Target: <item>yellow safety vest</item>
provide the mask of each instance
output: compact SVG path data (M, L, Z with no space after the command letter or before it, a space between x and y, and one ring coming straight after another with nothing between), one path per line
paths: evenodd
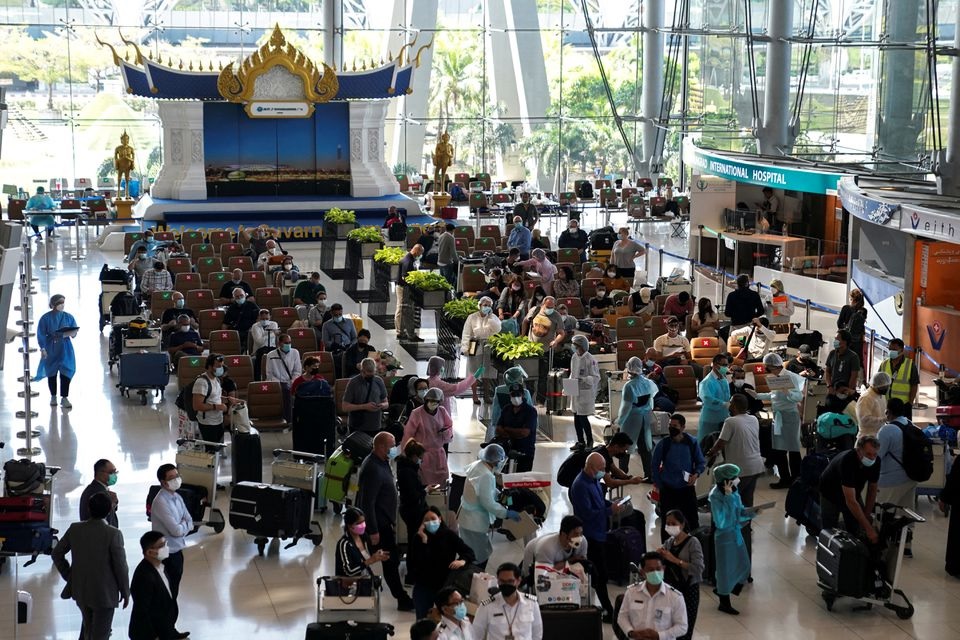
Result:
M913 370L914 365L912 359L908 358L904 356L903 361L898 369L896 373L893 372L890 359L885 359L880 366L880 371L884 372L890 375L892 382L889 391L887 395L888 399L899 398L905 402L909 402L911 387L910 380Z

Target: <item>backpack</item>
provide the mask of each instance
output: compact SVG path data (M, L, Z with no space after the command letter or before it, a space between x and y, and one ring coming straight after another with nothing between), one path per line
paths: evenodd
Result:
M890 454L895 461L902 466L908 477L915 482L924 482L930 479L933 473L933 447L931 442L925 434L910 421L906 424L896 423L901 430L903 443L903 457L902 461Z
M127 337L136 339L139 338L146 338L150 337L147 321L141 317L136 317L128 323L128 328Z
M110 304L110 311L113 316L133 316L139 314L140 310L135 297L132 293L125 291L121 291L115 295Z
M573 452L563 461L558 469L557 476L557 483L562 487L570 488L573 482L583 469L587 457L593 450L584 449Z
M591 250L611 250L614 244L617 240L617 233L610 226L596 229L588 234L588 241Z
M816 430L818 435L828 440L832 440L839 437L852 435L855 436L858 431L857 425L849 415L840 413L828 412L818 416L816 423Z
M178 394L175 400L176 407L185 412L190 421L197 421L197 412L193 407L194 385L204 376L200 375L188 384L183 387ZM204 397L204 402L207 402L212 392L212 384L208 381L208 387L207 392Z
M581 199L592 199L594 196L593 189L592 185L588 182L582 182L576 196Z
M46 468L44 464L25 459L9 459L3 466L6 488L6 496L20 496L33 493L42 493L46 477Z

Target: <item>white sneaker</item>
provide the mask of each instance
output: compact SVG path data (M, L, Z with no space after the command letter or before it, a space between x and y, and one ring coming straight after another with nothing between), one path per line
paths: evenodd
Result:
M57 400L56 396L51 396L50 402L50 406L56 406L57 404Z
M72 408L72 404L69 400L68 398L64 397L62 398L61 399L61 404L60 402L61 407L67 409Z

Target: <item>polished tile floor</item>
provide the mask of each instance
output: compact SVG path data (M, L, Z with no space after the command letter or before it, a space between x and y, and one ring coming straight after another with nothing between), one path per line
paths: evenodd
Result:
M47 406L47 389L41 385L36 410L44 461L64 468L56 477L54 504L56 526L63 530L76 518L79 495L90 479L95 459L110 457L119 468L119 517L131 570L140 559L137 540L149 527L143 508L148 485L154 484L157 465L173 460L176 423L171 417L176 383L170 385L165 396L141 407L136 398L121 398L115 387L118 377L105 366L109 328L97 335L98 272L103 263L120 264L120 253L101 253L91 239L85 261L72 261L72 238L60 238L51 247L52 271L38 271L36 306L41 313L50 294L62 292L82 328L76 342L79 366L71 391L72 411ZM960 583L942 572L947 521L925 500L918 507L928 521L917 528L913 559L905 561L902 586L916 606L916 616L904 622L887 610L853 611L849 603L839 602L834 612L826 612L816 585L815 543L775 508L759 517L754 538L755 580L734 603L742 612L736 619L716 612L716 598L704 588L695 638L883 638L960 639ZM251 537L228 528L220 535L205 527L190 539L181 594L181 627L200 640L254 632L263 640L301 637L303 628L316 614L315 578L333 572L333 550L341 528L331 511L320 516L326 539L318 549L305 540L292 549L269 548L266 557L258 557ZM81 620L74 603L58 598L63 583L46 556L30 567L17 566L16 586L34 594L34 622L14 628L13 619L14 570L9 561L0 576L0 638L77 638ZM23 370L16 344L8 345L0 390L0 440L8 442L0 457L7 460L21 443L13 435L24 426L14 415L23 405L17 381ZM468 398L456 404L456 438L451 447L451 468L461 468L474 459L483 432ZM568 453L566 439L572 436L572 419L563 416L555 419L556 442L540 442L535 469L552 472ZM406 370L424 370L424 363L415 363L395 343L392 334L367 321L377 348L391 348L403 359ZM406 638L413 614L399 614L389 594L383 601L384 620L397 624L397 638ZM682 242L670 239L667 225L645 227L647 241L685 254ZM555 530L559 519L570 510L565 490L556 489L545 530ZM303 269L313 269L320 263L316 245L289 246ZM655 519L642 487L633 492L633 503L646 510L651 546L657 539ZM491 562L520 558L521 547L499 538ZM339 284L328 283L331 300L343 302L347 310L362 314L366 309L339 294ZM290 444L289 435L264 436L264 452ZM117 610L114 637L125 638L129 612ZM757 501L783 500L785 493L767 490L763 481ZM217 505L226 513L228 497L220 494ZM657 276L658 261L651 258L651 279ZM229 481L230 467L225 463L223 479ZM676 262L666 259L663 270L669 270ZM34 262L43 265L42 252ZM593 422L599 433L602 421Z

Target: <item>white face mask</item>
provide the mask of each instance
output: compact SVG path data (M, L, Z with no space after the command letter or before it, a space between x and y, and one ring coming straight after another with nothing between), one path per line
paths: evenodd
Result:
M190 331L191 327L188 325L182 325L178 327L181 332L186 332Z
M570 539L570 542L573 549L579 548L584 538L583 536L578 536Z
M666 532L669 536L673 537L677 536L682 530L682 527L678 525L668 525L664 527Z
M165 560L169 557L170 550L169 552L169 547L165 545L165 546L157 550L157 559L161 562Z
M62 312L64 309L64 304L62 303L60 304L59 304L54 307L55 311L60 312Z
M517 396L513 396L515 397L511 397L511 401L512 405L516 406L520 406L523 402L523 397Z
M734 386L738 388L743 387L746 381L742 379L735 379L733 382Z
M180 488L182 484L182 479L179 477L177 477L167 482L167 486L171 491L176 491Z

